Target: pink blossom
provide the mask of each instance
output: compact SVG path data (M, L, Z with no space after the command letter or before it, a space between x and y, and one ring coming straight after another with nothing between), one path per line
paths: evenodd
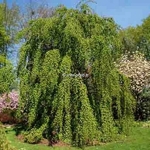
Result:
M1 95L0 96L0 112L1 112L6 109L14 110L17 109L18 106L19 94L17 91L13 91L7 94L5 93Z

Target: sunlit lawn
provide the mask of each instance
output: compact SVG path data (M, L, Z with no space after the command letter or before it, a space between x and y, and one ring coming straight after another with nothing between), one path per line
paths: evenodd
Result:
M100 146L85 147L86 150L150 150L150 127L143 127L143 124L139 125L141 126L134 127L131 135L125 138L120 138L120 140L119 141L105 144L103 144ZM79 148L69 147L51 147L43 145L38 144L34 145L29 144L20 142L15 136L15 131L11 128L9 129L7 129L7 137L9 141L10 141L13 146L20 150L56 150L76 150Z

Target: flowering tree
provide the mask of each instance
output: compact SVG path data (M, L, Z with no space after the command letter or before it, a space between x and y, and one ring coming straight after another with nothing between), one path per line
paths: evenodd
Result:
M7 94L5 93L6 94L2 94L2 96L0 98L0 112L3 112L5 109L16 110L18 106L18 96L19 98L18 92L14 91L11 92Z
M0 96L0 115L1 113L0 117L0 121L5 122L12 122L12 121L14 122L16 120L14 116L14 114L18 106L18 101L19 95L17 91L13 91L9 93L7 93L9 94L5 93Z
M120 72L124 74L131 79L131 82L132 86L131 86L133 91L137 93L141 93L143 89L147 86L149 86L150 80L150 62L145 59L143 54L136 52L136 53L130 56L130 57L126 55L123 56L120 61L117 65L118 69L119 67Z
M120 62L115 65L118 67L119 71L125 75L130 78L131 84L131 88L134 95L137 100L137 104L136 111L135 115L137 119L150 119L150 97L149 89L150 91L150 62L148 61L144 58L144 54L142 54L138 52L137 52L132 55L125 55L121 58Z

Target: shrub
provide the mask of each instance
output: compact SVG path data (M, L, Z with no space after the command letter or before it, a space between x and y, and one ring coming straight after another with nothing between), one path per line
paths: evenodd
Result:
M0 150L16 150L11 146L10 145L6 137L5 132L5 131L2 125L0 123Z
M137 111L138 115L137 113L138 119L145 120L150 120L150 88L149 87L145 87L140 95L137 105Z
M5 92L4 94L0 96L0 112L1 116L0 117L0 121L5 122L15 122L15 118L14 115L15 117L15 112L18 106L18 98L19 96L17 91L13 91L7 94Z

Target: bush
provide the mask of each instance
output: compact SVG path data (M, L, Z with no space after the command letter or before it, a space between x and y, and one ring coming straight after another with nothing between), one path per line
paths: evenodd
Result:
M31 133L25 136L25 140L24 141L31 144L36 144L40 142L42 138L42 135L36 132L31 132Z
M2 125L0 123L0 150L16 150L11 146L10 145L6 137L5 132L5 131Z
M139 97L137 105L137 111L136 112L138 113L136 114L138 119L143 120L150 120L150 87L145 87Z
M32 144L36 144L40 142L42 138L42 133L40 129L41 128L37 129L31 129L33 130L29 133L25 133L24 136L24 142L26 142Z
M13 91L7 94L5 92L4 94L0 96L0 121L4 123L12 123L16 122L15 116L15 112L18 106L18 98L19 96L17 91Z

